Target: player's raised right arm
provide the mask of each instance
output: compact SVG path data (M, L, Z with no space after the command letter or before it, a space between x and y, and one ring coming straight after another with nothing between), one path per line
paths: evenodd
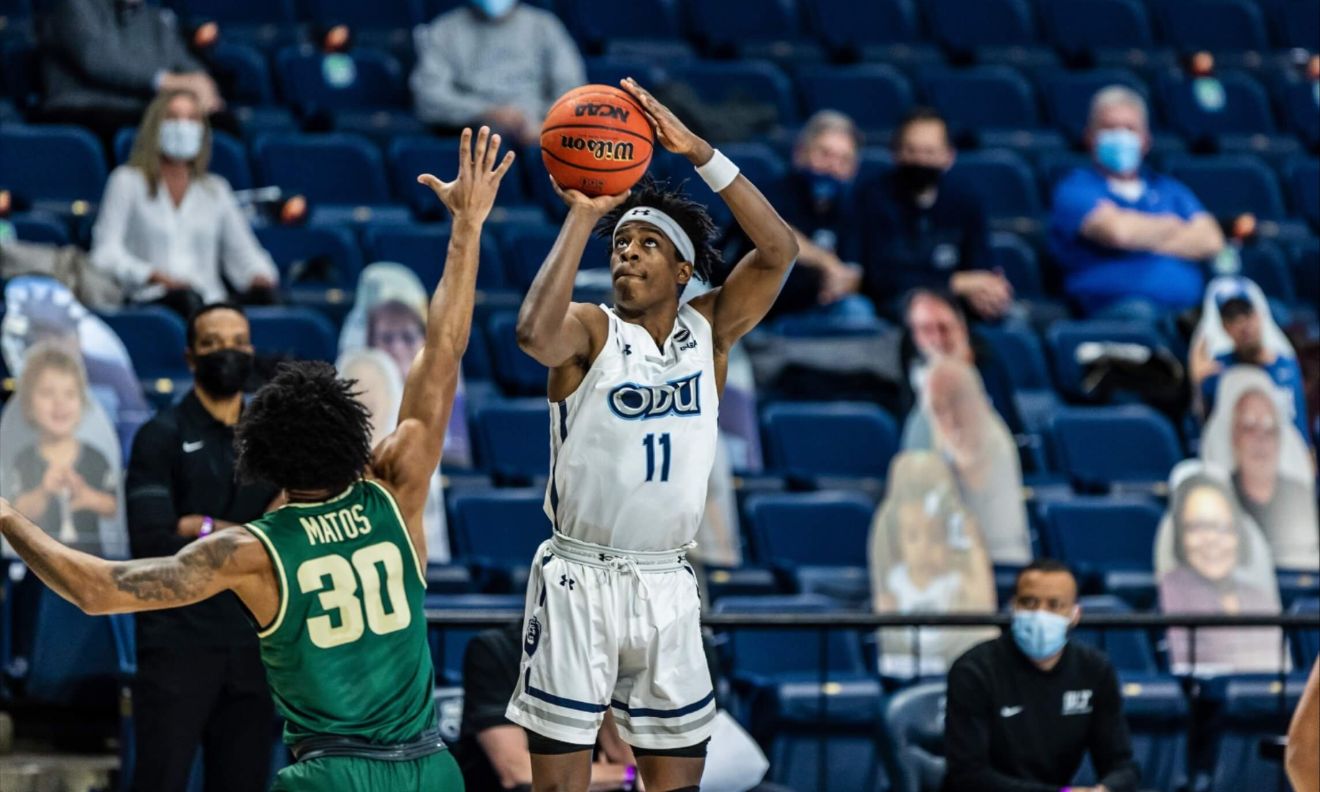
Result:
M574 282L585 247L598 221L628 197L628 192L613 196L589 197L576 190L563 190L552 181L552 186L569 207L569 213L552 248L537 274L520 309L516 330L519 347L530 356L547 367L556 368L574 359L586 357L590 352L591 336L582 316L571 302Z

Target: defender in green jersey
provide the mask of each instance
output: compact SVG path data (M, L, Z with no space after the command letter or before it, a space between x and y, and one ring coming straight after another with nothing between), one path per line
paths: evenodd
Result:
M249 525L221 530L190 544L174 556L115 563L73 550L55 541L0 498L0 533L50 588L92 615L187 606L229 589L237 594L256 623L270 687L287 722L285 738L298 761L278 774L275 790L463 790L461 775L439 736L432 696L433 675L423 614L425 541L421 519L432 473L438 465L471 323L481 228L513 159L512 151L499 161L500 138L484 127L476 134L463 130L458 177L452 183L421 175L449 210L454 224L443 274L430 305L424 346L408 375L395 431L372 450L369 413L354 397L353 383L338 379L332 367L319 363L289 363L250 400L236 428L239 473L273 483L283 490L285 505Z

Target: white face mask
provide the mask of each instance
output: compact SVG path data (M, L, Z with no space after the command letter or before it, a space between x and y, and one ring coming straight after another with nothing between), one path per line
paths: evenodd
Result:
M197 156L201 148L204 131L203 125L198 121L187 119L170 119L162 122L159 133L159 146L162 154L176 160L191 160Z

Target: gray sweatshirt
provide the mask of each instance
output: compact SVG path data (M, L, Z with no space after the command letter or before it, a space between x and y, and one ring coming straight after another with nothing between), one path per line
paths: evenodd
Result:
M520 3L504 18L491 21L470 7L454 9L415 29L416 66L409 80L419 118L428 123L457 127L476 122L489 107L500 105L517 105L533 124L539 124L551 103L563 93L586 82L584 63L567 30L553 13Z

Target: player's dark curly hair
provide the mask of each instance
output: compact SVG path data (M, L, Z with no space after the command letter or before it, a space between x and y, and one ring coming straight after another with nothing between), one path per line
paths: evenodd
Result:
M273 378L254 395L245 408L235 432L238 471L244 481L264 481L284 489L342 491L362 476L371 461L371 427L368 409L355 398L354 381L337 378L334 367L325 362L300 361L281 364Z
M717 268L723 265L722 253L715 246L718 230L710 215L702 205L690 199L682 190L682 184L672 188L668 181L658 181L647 175L634 187L628 199L601 219L594 230L597 237L612 239L614 228L621 216L636 206L648 206L658 209L673 218L691 239L695 253L695 261L691 262L694 275L705 283L711 283Z

